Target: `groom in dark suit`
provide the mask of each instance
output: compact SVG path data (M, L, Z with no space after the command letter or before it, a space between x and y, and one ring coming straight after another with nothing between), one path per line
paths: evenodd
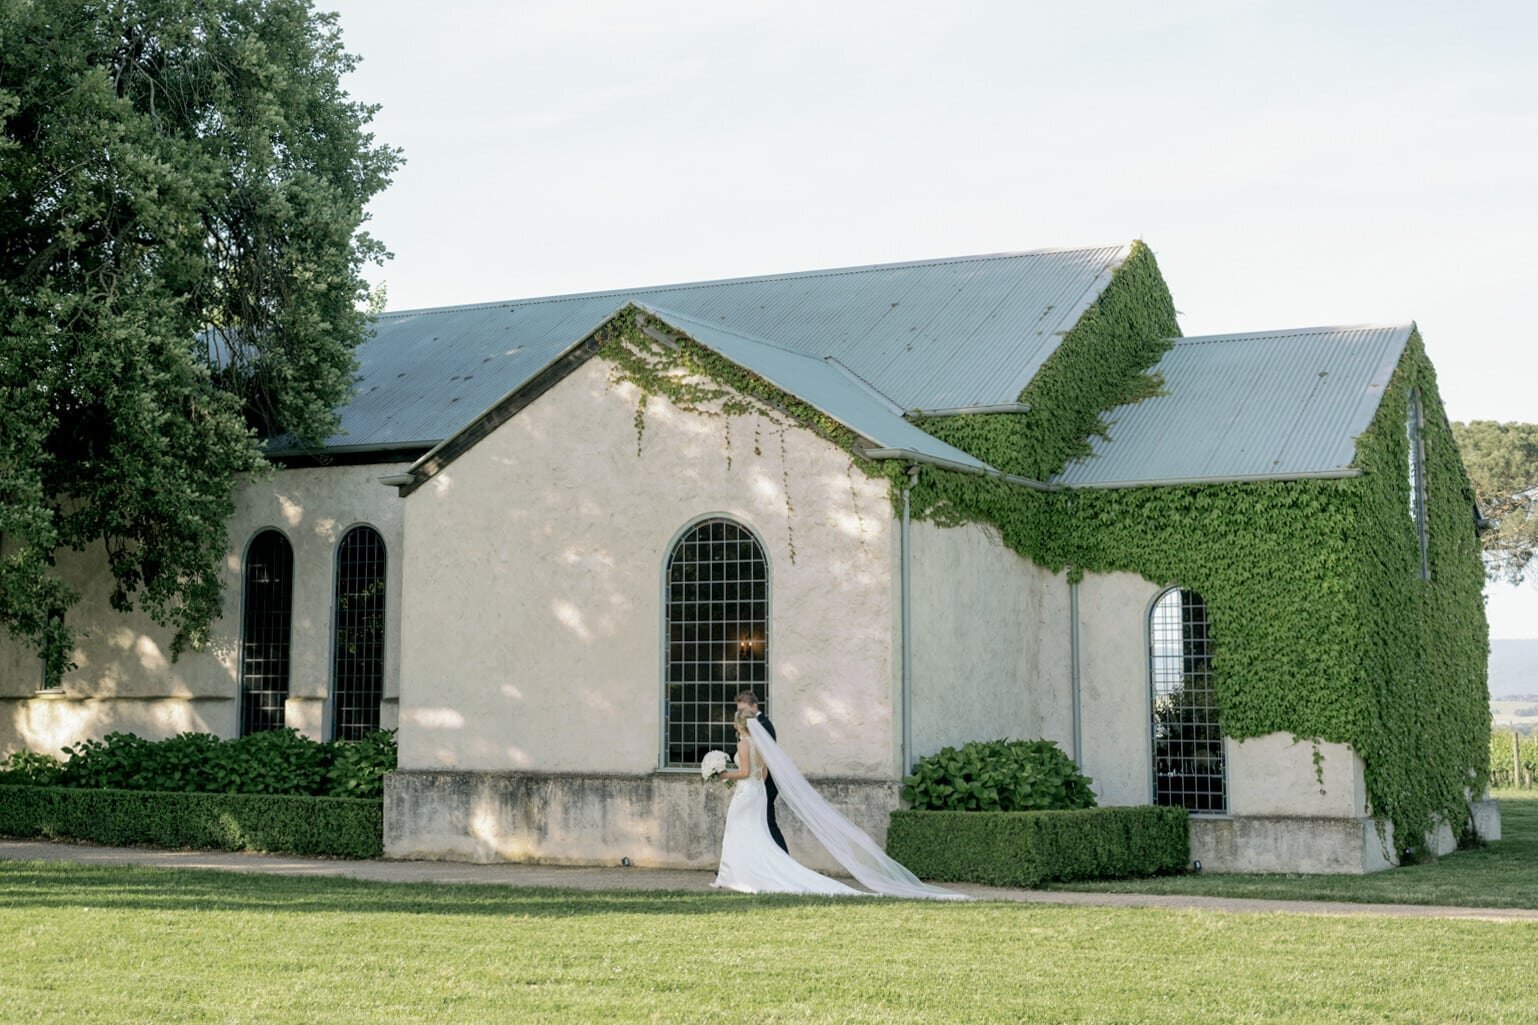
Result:
M778 791L772 775L766 775L765 784L768 828L773 841L788 854L788 848L776 820L775 807ZM744 711L754 716L771 738L777 741L777 736L774 726L768 717L760 711L756 694L750 690L743 690L736 696L736 705L739 711Z

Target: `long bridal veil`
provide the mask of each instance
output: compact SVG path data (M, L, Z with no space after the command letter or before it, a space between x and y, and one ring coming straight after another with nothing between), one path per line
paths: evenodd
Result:
M875 893L892 896L956 900L969 900L969 895L925 884L902 865L886 855L870 836L834 809L810 784L758 721L749 719L747 726L756 756L760 757L775 783L782 800L825 848L856 880Z

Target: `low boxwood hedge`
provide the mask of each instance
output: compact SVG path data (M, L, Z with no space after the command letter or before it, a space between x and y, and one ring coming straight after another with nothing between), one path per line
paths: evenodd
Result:
M1151 875L1182 870L1190 861L1186 810L1152 806L1023 812L940 811L899 810L892 813L887 838L887 853L923 879L1031 888L1044 882Z
M0 835L80 840L114 846L146 844L175 848L209 848L362 858L378 857L382 852L382 802L366 799L269 795L188 793L14 785L0 787Z

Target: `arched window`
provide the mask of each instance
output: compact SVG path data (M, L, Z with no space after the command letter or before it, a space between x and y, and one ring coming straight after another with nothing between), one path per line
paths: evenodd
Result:
M1153 803L1183 807L1193 812L1221 813L1226 810L1225 770L1222 737L1211 666L1213 649L1205 602L1195 591L1173 588L1160 595L1150 611L1150 673L1152 692Z
M380 728L380 711L382 696L385 623L386 551L381 535L370 526L355 526L345 533L338 547L334 603L333 696L332 734L335 739L356 740Z
M763 708L767 706L767 634L768 582L767 563L759 542L746 527L719 517L701 522L686 531L673 547L665 570L665 683L664 766L697 766L704 753L713 749L730 750L736 742L731 720L735 710L735 695L742 689L754 689Z
M293 555L289 541L277 530L267 529L258 533L249 544L244 561L242 634L240 676L241 684L240 735L284 727L284 707L289 687Z

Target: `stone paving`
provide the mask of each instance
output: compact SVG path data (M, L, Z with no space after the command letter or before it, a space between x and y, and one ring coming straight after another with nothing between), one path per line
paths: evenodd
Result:
M0 860L65 861L89 865L142 866L343 878L389 883L437 883L616 891L709 892L713 871L621 867L581 867L503 863L477 864L450 862L330 859L236 852L120 848L44 841L0 839ZM1297 901L1199 896L1027 890L949 883L952 888L984 900L1091 907L1157 908L1227 912L1468 919L1494 921L1538 921L1538 909L1481 908L1326 901Z

